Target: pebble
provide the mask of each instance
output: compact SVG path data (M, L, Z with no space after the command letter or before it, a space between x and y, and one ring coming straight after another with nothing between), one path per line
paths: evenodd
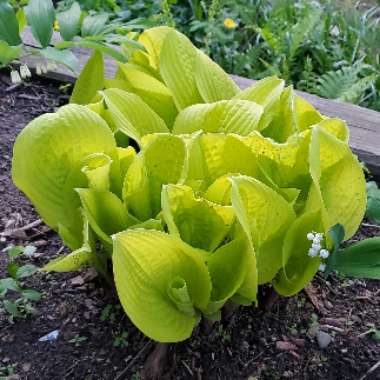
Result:
M332 337L327 333L323 331L319 330L318 330L316 334L317 343L318 343L320 349L324 349L328 347L332 340Z

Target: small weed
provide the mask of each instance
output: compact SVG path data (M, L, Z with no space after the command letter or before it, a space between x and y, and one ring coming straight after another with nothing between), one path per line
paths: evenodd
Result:
M140 380L140 376L138 372L137 372L132 375L131 380Z
M1 364L1 361L0 364L0 380L7 380L8 377L14 375L15 375L15 369L17 365L18 364Z
M113 345L114 347L118 347L123 348L128 346L128 342L127 340L129 333L128 335L128 331L124 331L126 330L122 331L120 335L115 336Z
M121 306L119 305L114 305L108 304L108 305L104 307L101 313L100 318L101 321L106 322L104 321L109 321L110 323L114 323L117 319L119 312L120 314Z
M80 345L89 339L85 336L81 336L77 334L78 335L76 335L70 340L69 341L69 342L74 344L77 347L82 346Z
M39 269L35 266L30 264L20 266L16 259L22 254L29 256L35 252L36 248L30 245L25 247L19 246L9 246L2 251L7 253L9 261L8 260L7 271L8 277L0 279L0 312L6 312L9 316L9 320L12 324L15 318L21 318L26 316L26 315L35 313L34 302L38 302L41 297L41 293L34 289L23 287L22 282L25 278L32 276Z
M227 343L231 342L231 336L228 332L224 330L222 325L219 325L217 332L217 335L222 339L223 343Z

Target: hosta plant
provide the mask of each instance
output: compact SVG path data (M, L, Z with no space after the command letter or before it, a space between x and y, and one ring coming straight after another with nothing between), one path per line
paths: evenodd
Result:
M29 198L47 225L57 231L72 252L49 263L43 269L47 271L71 271L92 264L102 274L115 282L121 304L132 322L150 338L162 342L177 342L188 338L201 317L216 319L227 300L244 305L256 304L258 285L271 283L279 295L290 296L302 290L325 264L333 243L327 231L338 223L344 227L344 239L350 238L358 228L366 207L365 181L360 164L348 145L349 132L344 121L325 117L276 77L266 78L241 91L224 71L180 33L168 27L148 29L140 35L139 41L145 48L134 53L128 63L121 64L115 78L103 79L101 55L93 55L78 81L70 104L53 113L43 115L32 121L19 135L14 146L13 181Z

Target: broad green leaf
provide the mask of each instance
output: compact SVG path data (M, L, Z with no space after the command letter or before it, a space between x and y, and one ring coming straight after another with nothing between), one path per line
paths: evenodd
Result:
M260 121L260 125L259 129L262 130L266 128L270 123L273 119L279 110L280 104L280 99L282 92L284 88L284 81L276 77L269 77L259 81L255 83L251 86L237 94L233 99L239 99L252 101L264 107L263 115Z
M116 195L111 192L103 190L91 189L81 188L83 189L76 189L80 197L85 214L93 231L106 243L112 244L111 235L124 230L135 221L129 217L121 200Z
M294 102L295 112L296 124L299 131L302 131L317 123L321 122L323 119L321 115L313 106L300 96L296 96Z
M53 32L53 24L55 17L55 12L52 0L29 0L28 5L24 8L29 27L31 27L34 38L40 43L42 47L46 48L50 43Z
M73 73L77 73L78 71L78 61L75 55L69 50L59 50L53 47L48 46L44 49L40 50L40 54L44 56L46 58L54 61L57 63L62 64L69 68Z
M161 198L163 214L170 233L178 236L185 242L194 247L203 249L207 251L214 251L222 242L231 228L234 221L234 214L231 207L214 204L204 199L196 198L194 192L190 187L182 185L164 185Z
M319 257L312 257L308 256L308 252L311 246L311 242L306 237L309 232L313 231L320 232L324 232L321 222L320 211L315 212L309 212L304 214L299 217L290 225L284 241L282 252L283 260L283 268L274 281L274 289L281 295L286 296L290 296L295 294L302 290L312 279L317 271L321 261Z
M5 42L7 45L14 46L21 44L22 42L19 35L19 24L15 13L11 5L6 0L0 0L0 42Z
M154 110L165 122L169 128L173 125L174 119L177 114L177 110L174 104L172 95L168 88L160 81L151 75L137 69L130 65L126 64L120 66L126 81L131 88L127 91L133 92L140 96L144 102Z
M248 135L258 128L258 124L263 111L262 107L253 102L244 100L222 100L215 103L209 104L199 104L188 107L179 113L175 121L173 128L173 134L179 134L192 133L201 130L205 132L235 133L244 136Z
M245 278L249 261L249 256L251 253L248 247L248 243L247 239L240 238L233 240L219 248L213 253L207 257L207 266L210 273L212 285L211 302L208 308L208 313L213 313L222 307L226 301L232 297L239 289L242 285Z
M23 289L21 293L23 297L29 300L37 302L41 299L41 293L34 289Z
M197 88L195 78L195 67L197 54L197 50L187 37L175 30L171 30L167 34L163 43L159 59L160 61L160 73L167 87L171 90L177 109L181 110L193 104L202 103L202 99Z
M195 79L198 90L204 101L208 103L219 101L219 100L230 99L240 92L239 88L229 76L218 64L213 61L205 54L202 51L198 50L196 58L195 69Z
M86 64L83 68L76 82L70 99L70 103L87 104L91 102L99 90L103 89L104 85L104 67L103 58L101 53L95 50L92 55L88 60Z
M13 60L18 59L22 51L20 46L9 46L6 41L4 41L0 40L0 66L5 66L12 62Z
M80 202L74 188L87 186L87 180L85 175L81 170L85 158L90 154L98 152L103 152L112 158L113 164L111 171L115 177L115 183L118 183L118 160L115 142L112 133L104 121L95 113L82 106L76 105L69 105L61 108L55 113L43 115L35 119L20 133L15 142L12 169L12 176L15 183L29 198L43 219L51 228L56 229L61 225L61 229L67 231L73 241L72 235L77 236L81 230L78 209Z
M16 17L18 22L19 28L19 32L21 33L24 29L27 24L26 16L23 8L19 8L17 12L16 13Z
M81 33L83 37L100 35L105 29L106 24L108 20L109 16L107 13L98 13L100 14L92 15L87 15L83 20L81 27Z
M65 11L59 13L58 12L56 16L59 23L59 30L60 34L64 40L71 40L78 34L80 30L81 18L81 10L79 5L77 2L73 2L70 7L70 8Z
M367 196L367 200L366 215L369 219L373 220L378 223L380 223L380 190L377 185L375 181L371 181L366 184Z
M184 141L179 137L168 134L163 134L152 136L153 138L134 159L129 168L125 178L123 189L123 197L130 213L140 220L144 221L150 218L155 218L161 209L161 191L164 184L177 183L181 177L184 169L186 154L186 147Z
M160 342L176 342L185 340L190 336L198 318L189 312L189 298L195 309L205 309L209 302L211 290L211 283L208 271L200 253L195 249L180 241L174 237L158 231L140 229L122 232L114 236L113 267L116 287L122 305L129 318L142 332L150 338ZM173 301L173 289L183 290L177 293L177 301Z
M13 261L10 262L9 261L6 267L6 270L9 275L14 278L16 278L16 274L18 269L19 269L19 265L18 265Z
M244 209L245 227L249 231L256 254L257 261L258 279L259 284L265 283L272 280L281 266L282 262L282 256L281 251L283 239L286 231L295 218L295 214L291 205L281 196L269 187L254 178L240 176L231 178L234 189L234 196L239 198L239 207Z
M0 293L2 293L5 291L9 290L16 291L20 291L20 287L18 283L14 278L8 277L6 278L4 278L0 279Z
M9 300L5 299L4 301L3 299L3 304L6 311L14 317L20 317L21 315L21 314L18 308L17 304Z
M128 136L134 139L141 145L141 138L145 135L153 133L164 133L169 131L161 118L148 106L143 102L139 96L128 92L117 89L108 89L104 91L104 98L113 120L118 128Z
M328 258L327 265L331 270L350 277L369 279L380 279L380 237L373 237L360 241L349 246L334 253Z
M136 151L135 150L132 146L128 146L127 148L118 147L117 149L120 165L121 178L125 178L125 174L126 174L133 160L136 155Z
M93 153L86 157L84 161L85 166L82 167L82 172L86 175L88 182L88 187L95 190L106 191L110 190L110 172L112 161L110 157L102 153Z

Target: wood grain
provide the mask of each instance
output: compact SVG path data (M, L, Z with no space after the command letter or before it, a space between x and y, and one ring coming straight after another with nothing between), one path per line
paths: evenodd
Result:
M318 110L323 114L330 117L336 117L346 121L350 129L350 145L353 150L372 172L375 176L380 176L380 113L375 111L354 105L334 100L326 99L305 92L295 91L308 101ZM75 82L76 75L63 66L58 66L55 70L44 74L45 77L56 80L66 82ZM77 56L79 64L80 71L87 61L92 50L74 47L72 50ZM113 77L117 69L117 65L112 58L105 56L105 72L107 77ZM241 89L247 88L255 82L254 80L233 75L231 76ZM30 46L38 46L38 45L31 33L29 28L25 28L22 34L23 41ZM26 61L31 68L35 67L35 58L28 58ZM53 42L60 41L60 36L56 32L53 37Z

